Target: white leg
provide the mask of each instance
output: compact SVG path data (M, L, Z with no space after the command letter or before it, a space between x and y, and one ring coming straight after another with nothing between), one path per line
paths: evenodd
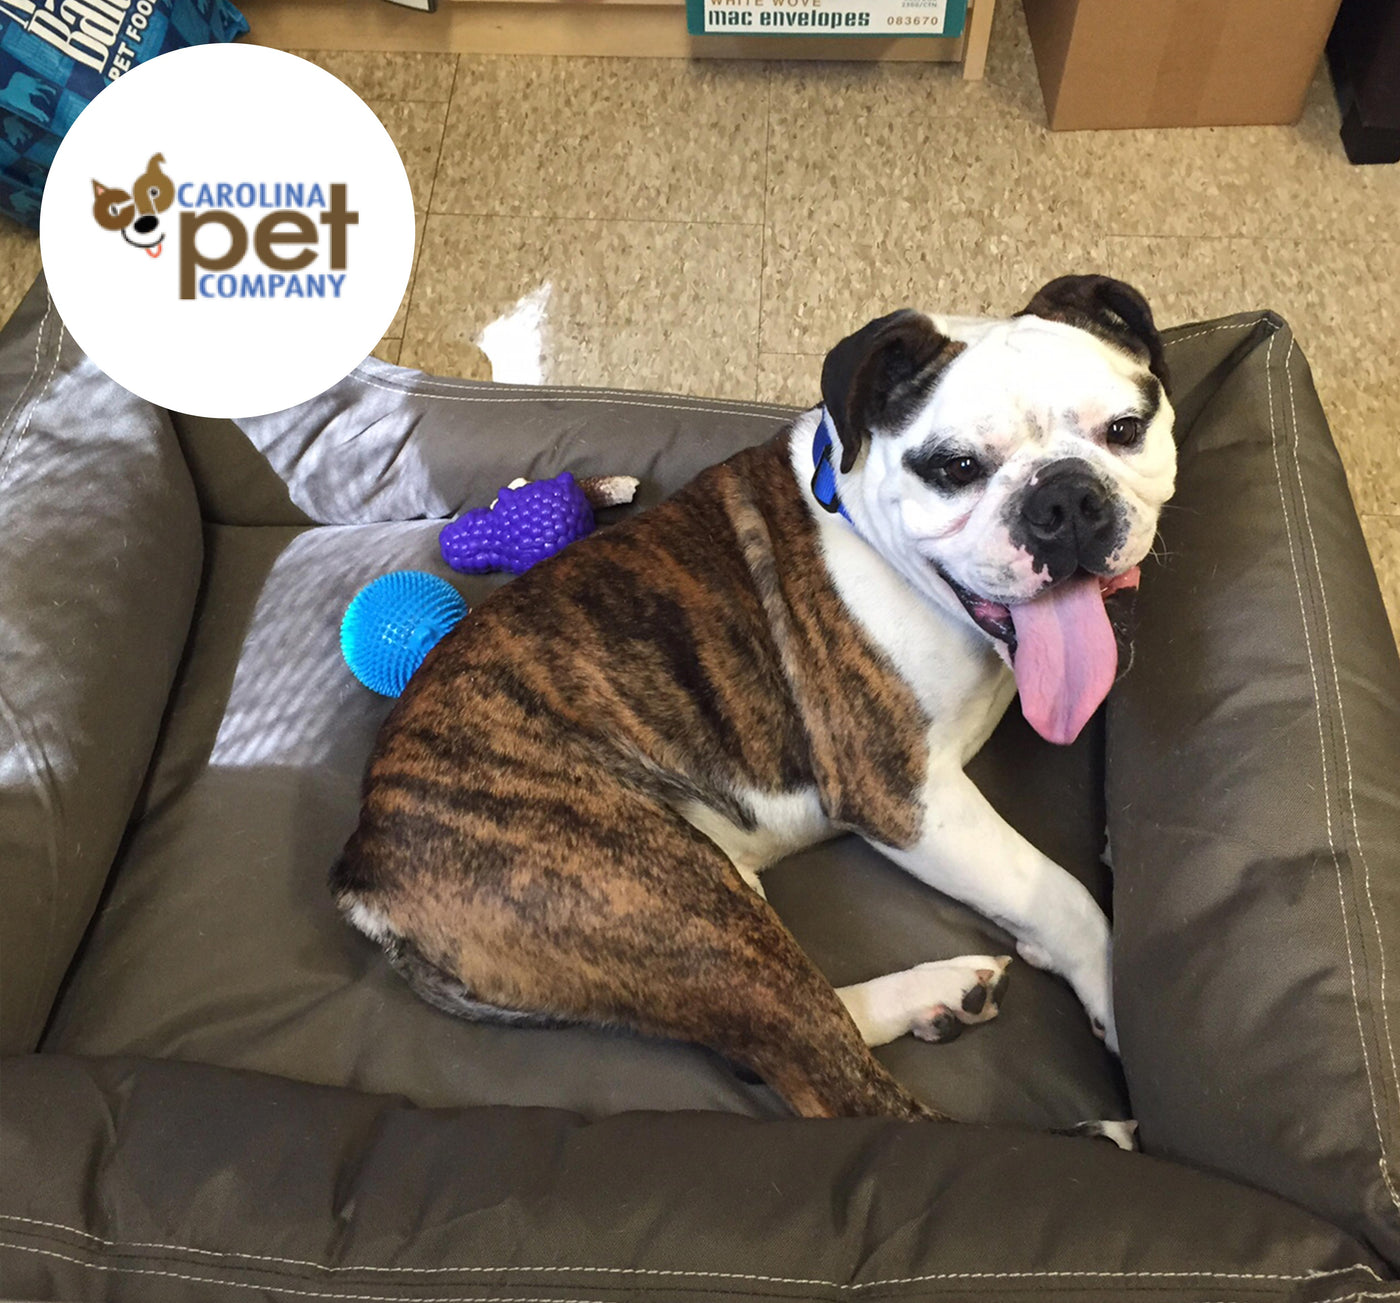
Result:
M909 1033L929 1041L951 1040L967 1025L995 1018L1009 956L973 955L921 965L837 990L868 1046L880 1046Z
M1019 955L1032 965L1061 974L1076 990L1097 1030L1116 1053L1117 1041L1111 1001L1111 939L1107 920L1087 889L1007 825L962 771L947 767L931 770L924 792L925 822L919 841L901 849L874 843L888 857L921 880L976 909L1017 937Z

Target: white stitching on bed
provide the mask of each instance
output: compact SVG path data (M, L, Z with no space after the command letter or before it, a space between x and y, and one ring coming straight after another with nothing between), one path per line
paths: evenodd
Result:
M40 357L44 330L54 306L51 296L46 296L46 307L36 335L34 363L29 378L20 388L15 399L6 413L0 426L8 424L18 407L29 385L37 374L40 364Z
M1256 327L1266 318L1261 315L1245 322L1225 323L1211 326L1183 335L1174 335L1166 342L1173 345L1188 340L1226 330L1244 329Z
M217 1287L253 1290L272 1295L282 1294L311 1298L354 1300L358 1303L604 1303L604 1301L554 1297L550 1298L492 1297L454 1295L416 1296L406 1301L403 1294L385 1295L308 1290L285 1285L202 1276L154 1268L139 1268L122 1265L95 1263L43 1247L0 1243L0 1248L35 1254L75 1264L85 1269L137 1276L153 1276L209 1285Z
M382 383L367 376L359 376L361 382L375 388L408 397L419 396L445 401L506 404L556 401L574 403L596 403L620 406L634 406L657 410L668 410L745 417L770 421L788 418L801 409L791 408L777 408L771 413L748 411L738 407L726 408L710 406L671 404L653 401L631 400L604 397L594 398L566 395L555 396L548 388L542 388L538 395L528 394L512 397L487 394L430 394L419 388L394 386Z
M313 1298L353 1300L357 1303L603 1303L603 1301L555 1297L547 1299L542 1298L462 1296L416 1296L408 1300L401 1294L391 1296L306 1290L282 1285L204 1277L166 1270L94 1263L41 1247L0 1243L0 1248L9 1248L72 1263L85 1269L131 1275L155 1276L221 1287L263 1291L269 1294L280 1294ZM991 1279L1013 1277L1022 1273L975 1273L913 1279ZM1322 1303L1345 1303L1351 1299L1387 1296L1353 1293L1322 1301Z
M51 384L61 356L64 327L60 323L55 345L52 363L43 384L33 398L23 424L16 433L6 454L5 461L0 467L0 489L4 486L13 467L16 463L18 451L22 446L35 413L46 395Z
M944 1280L979 1279L1060 1278L1251 1280L1283 1281L1324 1279L1329 1276L1364 1271L1372 1280L1382 1280L1369 1265L1358 1263L1325 1271L1296 1274L1189 1271L1094 1271L1084 1270L942 1273L850 1283L767 1275L690 1270L596 1266L498 1266L398 1267L346 1265L333 1266L308 1260L233 1251L212 1250L167 1243L108 1240L93 1233L64 1224L0 1212L0 1220L66 1232L86 1239L103 1249L143 1249L186 1253L223 1259L236 1258L256 1262L308 1268L328 1274L346 1273L415 1274L424 1275L537 1273L606 1274L624 1276L696 1278L822 1287L835 1290L858 1291L885 1286Z
M35 411L50 386L61 355L64 327L60 320L54 350L53 362L44 383L34 395L22 426L14 433L0 460L0 490L4 487L23 445ZM33 745L25 741L16 721L13 731L17 743L21 746L33 782L47 813L51 813L53 806L52 792L43 772L46 767L36 763ZM48 303L37 334L35 349L35 363L28 378L4 419L7 423L16 412L25 392L33 382L39 371L44 329L54 306L52 297L48 295ZM50 896L48 925L40 958L40 972L46 972L53 949L57 892ZM40 998L40 988L36 984L31 993L27 1018L32 1015ZM50 866L57 880L58 866L53 857L53 842L50 836L49 850Z
M1350 1267L1297 1275L1274 1275L1246 1273L1142 1272L1084 1272L1070 1271L955 1273L933 1274L887 1280L837 1288L864 1289L885 1286L943 1281L1050 1278L1123 1280L1154 1279L1229 1281L1293 1281L1320 1282L1330 1276L1348 1274L1360 1270L1366 1272L1375 1283L1387 1283L1370 1268L1361 1263Z
M1386 961L1380 922L1371 888L1369 864L1365 856L1355 802L1355 788L1342 693L1320 555L1313 529L1298 450L1298 431L1294 382L1291 364L1295 341L1291 341L1283 363L1289 391L1293 463L1312 551L1313 567L1317 576L1346 768L1346 790L1351 816L1353 839L1362 869L1362 879L1376 937L1379 967L1381 1021L1385 1031L1392 1071L1392 1082L1400 1080L1386 1001ZM1383 1180L1395 1209L1400 1213L1400 1196L1390 1171L1382 1138L1380 1167Z
M63 329L60 323L53 365L43 386L33 397L30 410L22 427L13 434L0 459L0 487L5 483L13 459L22 443L32 418L34 409L42 398L52 380L61 350ZM41 362L41 352L44 330L54 306L52 297L48 296L47 305L36 336L34 365L29 379L25 382L0 425L8 423L15 414L27 391L37 375Z
M498 387L507 394L515 394L532 401L554 397L606 395L627 398L634 398L639 391L590 386L567 386L551 384L532 386L504 382L498 386L491 382L470 381L418 372L430 383L448 388L479 389L486 387ZM732 402L737 406L770 408L776 414L786 414L799 409L790 405L761 403L756 400L737 400L717 399L723 402ZM369 380L369 372L362 363L355 367L351 374L365 381ZM413 372L417 369L398 366L398 370ZM404 392L424 392L414 387ZM441 397L451 397L451 395L431 395ZM394 364L381 363L386 366Z
M1274 416L1272 354L1277 338L1275 334L1270 340L1265 362L1270 423L1271 443L1282 512L1296 588L1312 686L1319 739L1327 839L1336 872L1342 928L1359 1039L1383 1171L1386 1163L1385 1141L1374 1077L1366 1044L1355 962L1352 947L1341 858L1334 839L1331 792L1322 715L1322 704L1301 576L1291 520L1287 506L1282 466L1279 455L1277 427ZM1395 1196L1387 1179L1386 1184L1393 1201Z

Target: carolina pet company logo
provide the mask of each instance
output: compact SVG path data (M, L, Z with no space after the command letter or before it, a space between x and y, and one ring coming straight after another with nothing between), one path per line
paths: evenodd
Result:
M56 146L39 213L41 255L52 301L73 338L96 367L125 388L159 407L197 416L244 417L285 410L332 388L372 354L403 300L413 263L415 236L413 193L399 151L375 113L352 89L316 64L268 47L208 42L161 52L95 89ZM173 32L178 17L225 4L227 0L156 0L156 17L167 13ZM60 9L121 0L41 0ZM12 29L0 40L0 69L12 52Z
M120 233L126 243L154 258L160 257L168 235L161 215L177 206L178 218L174 239L179 260L179 299L341 299L347 282L349 228L359 223L359 214L348 207L348 187L344 183L313 180L278 181L210 180L175 182L164 172L165 155L156 153L127 191L93 179L93 217L104 230ZM258 269L244 265L250 254Z

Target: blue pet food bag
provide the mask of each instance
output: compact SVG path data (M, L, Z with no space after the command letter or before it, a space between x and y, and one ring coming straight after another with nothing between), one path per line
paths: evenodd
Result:
M59 142L80 112L106 85L140 63L169 50L232 40L246 32L249 24L229 0L67 0L56 6L49 0L0 0L0 212L37 230L40 196Z

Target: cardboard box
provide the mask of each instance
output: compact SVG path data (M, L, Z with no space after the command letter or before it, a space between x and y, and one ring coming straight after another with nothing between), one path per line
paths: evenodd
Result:
M1298 119L1340 0L1023 0L1050 126L1054 130L1293 123Z

